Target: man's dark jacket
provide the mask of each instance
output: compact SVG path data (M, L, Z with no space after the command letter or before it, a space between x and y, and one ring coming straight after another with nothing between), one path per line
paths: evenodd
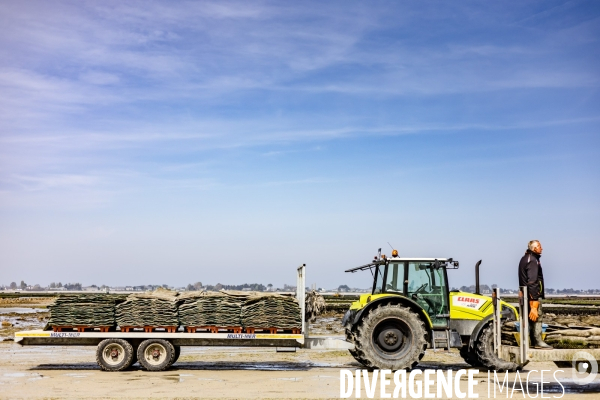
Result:
M528 286L528 294L529 300L536 301L545 298L544 292L545 288L542 267L539 260L541 255L535 253L528 249L527 251L520 261L518 275L519 273L519 286Z

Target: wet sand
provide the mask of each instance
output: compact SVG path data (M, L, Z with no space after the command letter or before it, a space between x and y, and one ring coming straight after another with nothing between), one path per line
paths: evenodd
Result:
M340 398L340 369L354 370L362 368L347 351L317 351L300 349L294 353L277 353L273 348L237 348L183 347L180 359L170 370L162 372L145 372L136 364L128 371L113 373L101 371L95 361L95 347L23 347L9 340L15 330L40 329L48 315L45 310L19 309L0 309L0 318L14 325L0 329L0 337L6 341L0 342L0 399L139 399L236 398ZM469 369L455 349L451 351L428 351L418 368L423 370L432 369ZM571 382L571 369L556 375L568 390L562 399L600 399L600 378L596 379L592 386L581 387ZM327 313L311 325L311 335L339 335L342 331L339 322L341 315ZM477 374L479 398L488 398L487 371ZM558 370L553 363L529 364L521 375L523 380L529 370ZM555 382L545 387L559 391L544 394L550 398L561 396L561 389ZM461 380L461 387L466 390L467 380ZM506 389L503 394L498 393L496 398L506 398ZM524 398L519 391L512 398ZM514 382L515 374L509 374L509 381ZM363 386L361 398L367 398ZM554 381L550 372L546 380ZM378 389L374 398L380 398ZM539 380L539 374L531 373ZM587 393L575 393L582 389Z
M193 347L183 348L181 358L170 370L162 372L148 372L141 370L137 364L128 371L113 373L101 371L95 363L95 347L24 347L12 342L1 342L0 347L0 399L57 399L154 398L158 399L209 398L340 398L340 369L355 370L360 367L346 351L321 351L299 350L295 353L278 353L273 349L219 348ZM457 370L468 367L456 352L429 351L418 368L425 369L441 368ZM480 398L487 398L487 372L477 374L478 384L476 392ZM563 399L598 399L598 393L566 393ZM557 370L553 363L530 364L522 376L529 370ZM567 371L556 376L570 391L581 388L568 383L571 372ZM593 386L586 389L600 390L600 380ZM544 393L549 397L561 395L557 393ZM518 391L512 398L524 398ZM467 383L464 379L461 383L465 391ZM513 381L516 374L510 374L509 381ZM545 386L557 389L557 384ZM499 394L498 398L506 398L505 394ZM367 398L363 388L362 398Z

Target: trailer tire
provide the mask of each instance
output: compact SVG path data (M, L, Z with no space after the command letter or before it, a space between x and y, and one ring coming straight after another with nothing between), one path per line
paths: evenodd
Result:
M106 339L99 343L96 352L96 361L102 370L110 372L122 371L130 367L134 361L134 353L132 345L128 341L121 339Z
M169 367L173 364L177 362L181 353L181 346L175 345L173 345L175 353L174 356L174 358L171 365L169 365Z
M171 342L161 339L149 339L144 341L139 345L137 353L139 362L142 368L148 371L162 371L168 369L173 363L175 359L175 349Z
M516 371L521 368L515 363L504 360L498 357L494 350L494 343L493 326L490 321L482 330L474 345L474 350L476 357L478 363L489 370L495 370L499 372L507 371L512 372Z
M138 362L138 358L137 351L140 345L132 344L133 350L133 355L131 365L133 365Z

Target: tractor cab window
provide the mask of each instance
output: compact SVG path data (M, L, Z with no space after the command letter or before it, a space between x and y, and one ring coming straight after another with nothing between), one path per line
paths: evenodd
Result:
M378 266L375 270L375 283L374 285L372 294L381 294L383 291L383 276L385 268L384 264L383 266Z
M385 291L391 293L403 293L404 279L404 268L404 262L390 263L387 268L387 273L386 280Z
M446 319L442 317L435 317L438 315L444 315L448 314L448 307L446 293L446 283L445 279L444 268L435 268L434 262L410 262L408 269L408 296L414 300L423 307L430 317L434 325L446 324Z

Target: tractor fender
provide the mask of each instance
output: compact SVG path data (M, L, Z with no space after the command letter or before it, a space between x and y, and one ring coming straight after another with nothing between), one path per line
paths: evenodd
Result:
M355 314L352 326L356 325L361 319L362 315L381 304L392 303L397 304L401 304L409 308L416 313L421 316L425 324L428 331L432 331L432 323L429 317L424 309L416 302L411 299L405 297L395 296L384 296L370 302L364 307Z
M475 344L477 339L486 325L493 319L493 314L490 314L485 317L477 324L472 332L470 337L468 347L469 345L469 351L473 350Z

